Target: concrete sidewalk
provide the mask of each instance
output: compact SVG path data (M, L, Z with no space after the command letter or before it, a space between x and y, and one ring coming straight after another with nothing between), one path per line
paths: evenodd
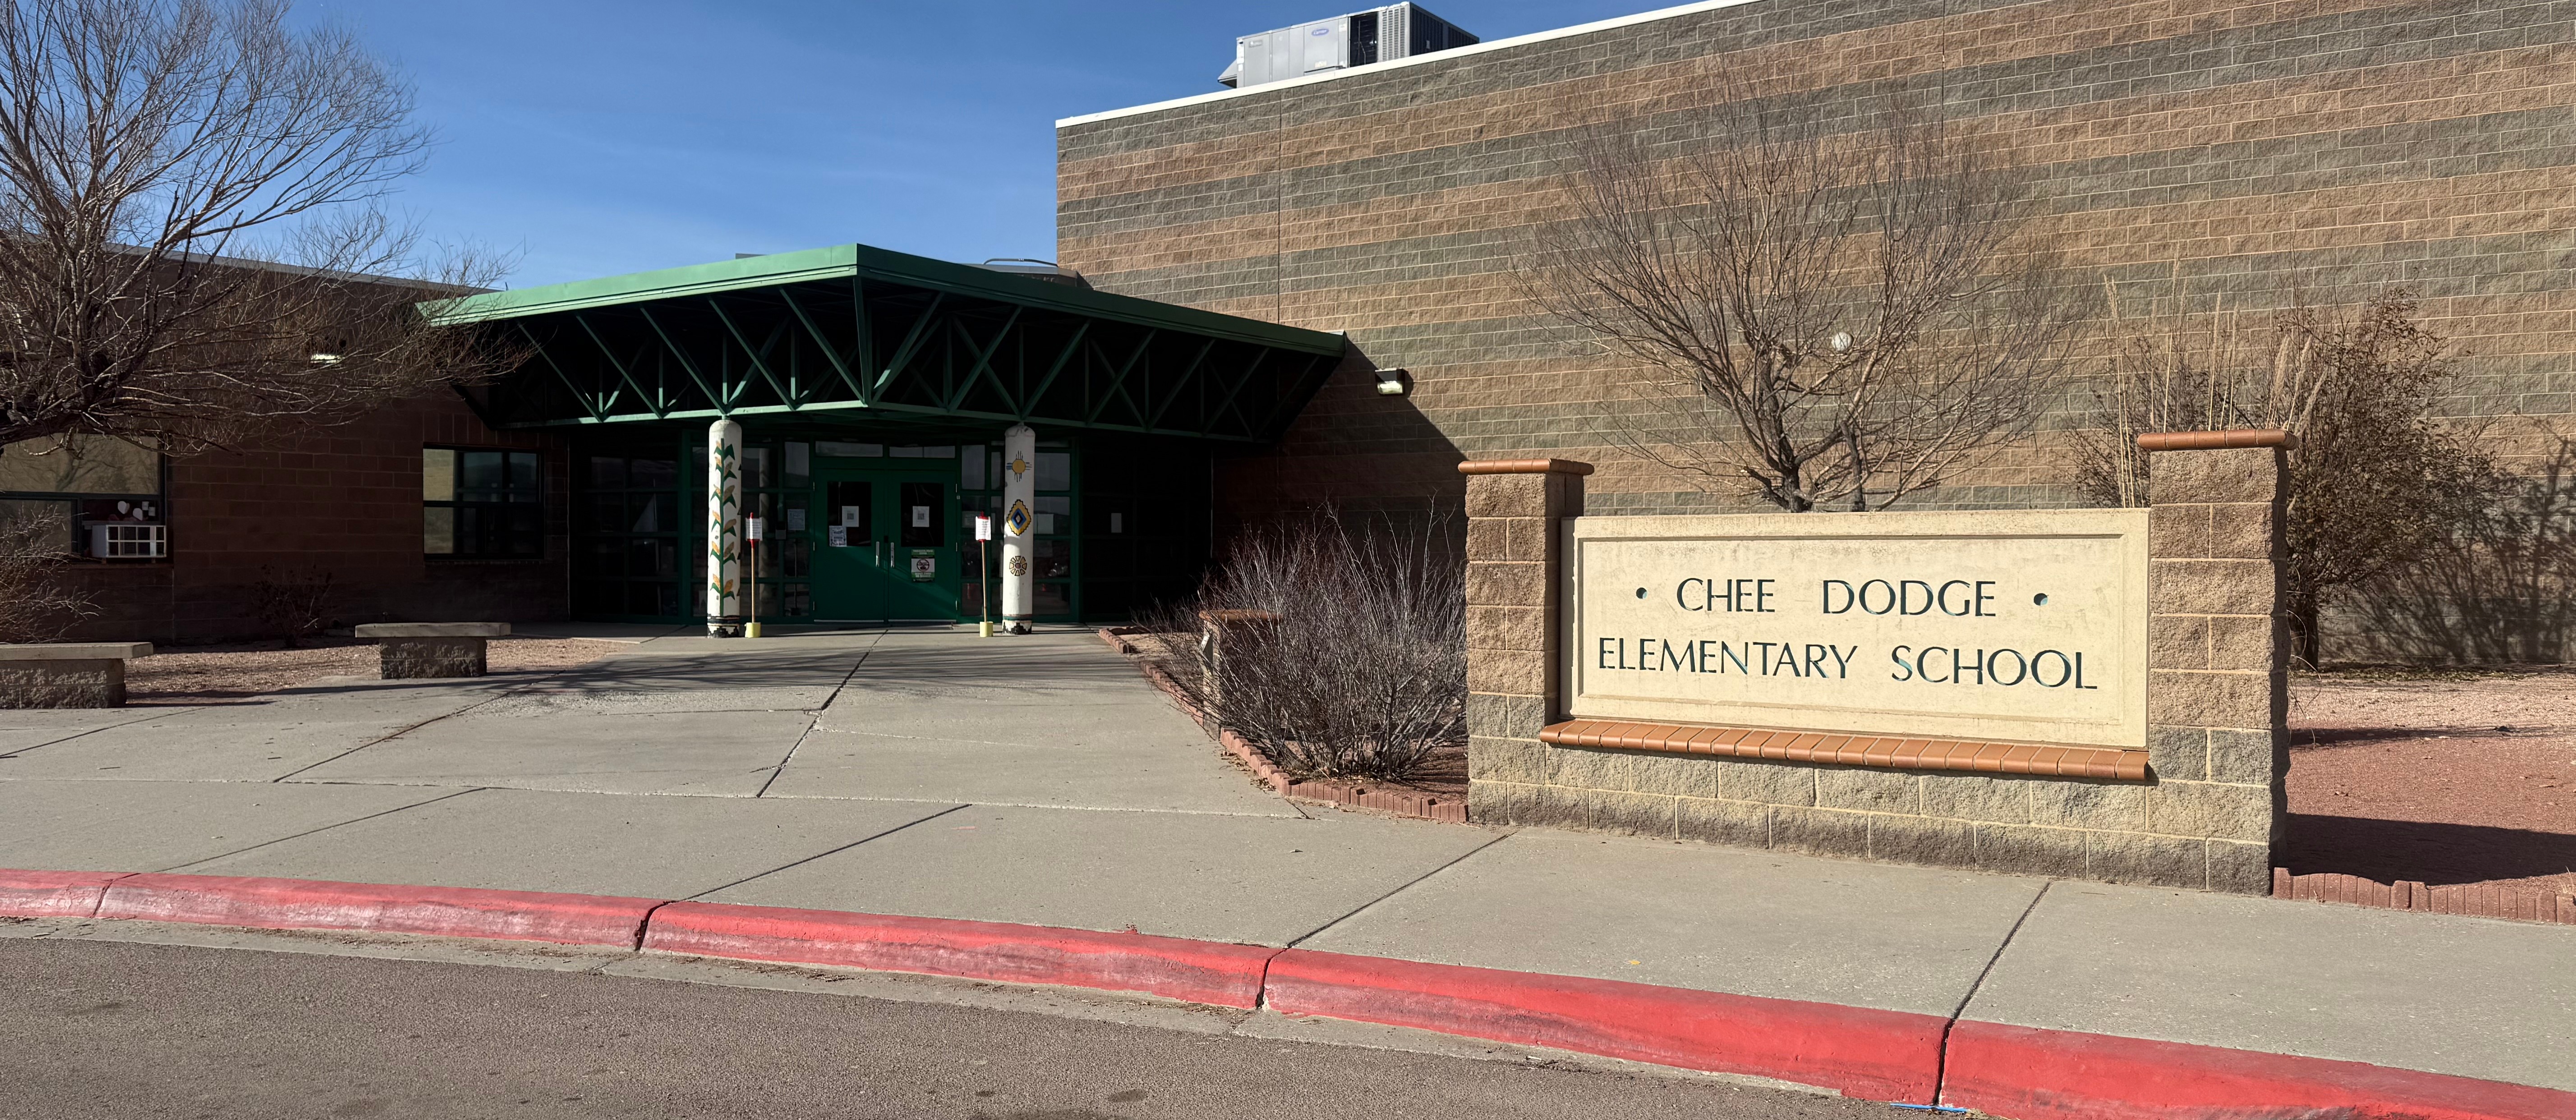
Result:
M0 867L256 876L667 898L1119 931L1548 974L2349 1061L2576 1092L2576 928L1799 857L1795 855L1304 811L1261 791L1127 665L1084 632L981 642L969 632L922 629L797 635L751 643L646 633L611 658L564 674L458 682L327 681L260 703L189 709L0 713Z

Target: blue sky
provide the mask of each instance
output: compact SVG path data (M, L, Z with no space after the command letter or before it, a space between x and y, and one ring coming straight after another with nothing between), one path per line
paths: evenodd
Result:
M438 240L475 242L519 254L512 288L852 241L954 260L1053 256L1054 119L1215 90L1236 36L1352 10L1351 0L1245 0L1241 2L947 3L619 0L301 0L296 19L342 21L417 83L420 116L440 137L428 168L391 201ZM1676 0L1445 0L1428 8L1488 40L1659 8Z

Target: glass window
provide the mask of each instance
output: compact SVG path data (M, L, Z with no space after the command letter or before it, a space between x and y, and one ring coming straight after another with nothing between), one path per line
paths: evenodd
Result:
M544 523L540 459L537 453L478 449L423 448L424 554L436 556L495 558L535 558L543 555Z
M1043 491L1063 491L1072 489L1071 478L1070 453L1059 451L1039 451L1036 462L1036 489Z
M0 446L0 492L101 495L106 496L157 495L161 491L159 453L150 445L104 436L68 435Z

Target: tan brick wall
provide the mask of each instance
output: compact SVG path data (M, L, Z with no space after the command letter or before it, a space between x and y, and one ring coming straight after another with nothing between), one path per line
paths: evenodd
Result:
M1597 513L1652 513L1744 508L1743 495L1705 494L1631 458L1613 438L1634 377L1532 314L1510 284L1532 226L1555 212L1569 129L1632 118L1683 144L1703 141L1723 73L1784 108L1833 115L1893 89L1924 96L2034 172L2038 207L2029 234L2067 252L2069 284L2114 284L2129 315L2223 306L2259 318L2302 283L2313 291L2413 286L2434 326L2468 350L2456 415L2501 417L2509 440L2542 418L2576 422L2576 1L2460 5L2356 0L1992 3L1885 0L1837 6L1758 2L1068 127L1059 131L1060 258L1106 289L1348 333L1376 364L1414 372L1413 396L1372 401L1363 371L1345 370L1277 448L1226 468L1226 504L1246 510L1322 499L1360 507L1461 500L1458 459L1555 455L1599 463L1588 489ZM1960 477L1927 504L1961 507L2066 504L2064 441L2090 396L2077 390L2034 442Z
M2148 707L2150 769L2144 782L1880 769L1551 745L1539 739L1545 725L1564 718L1554 653L1562 595L1559 519L1581 510L1581 478L1563 474L1471 474L1468 481L1470 815L1472 819L1997 871L2254 893L2269 891L2286 768L2286 638L2277 613L2285 466L2276 448L2158 452L2151 459Z

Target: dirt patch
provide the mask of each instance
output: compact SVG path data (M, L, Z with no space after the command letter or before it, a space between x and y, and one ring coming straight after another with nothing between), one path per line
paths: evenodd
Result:
M328 677L350 676L373 677L378 671L377 643L352 639L318 637L288 648L274 642L165 647L153 655L128 662L127 683L129 705L196 705L240 702ZM620 643L579 639L508 637L490 641L486 661L491 672L540 672L579 666L622 647Z
M2486 883L2523 897L2576 892L2576 667L2557 667L2519 672L2475 673L2360 670L2299 675L2292 685L2292 765L2286 781L2291 817L2282 861L2293 874L2342 873L2384 882L2411 880L2434 886Z

